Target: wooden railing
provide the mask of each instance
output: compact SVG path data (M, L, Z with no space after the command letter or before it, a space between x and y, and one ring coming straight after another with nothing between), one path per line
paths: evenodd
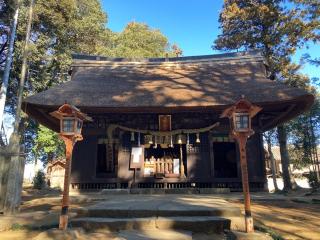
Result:
M185 188L199 188L197 189L206 188L229 188L233 191L241 191L242 187L241 182L139 182L137 186L140 188L161 188L159 189L166 188L170 189ZM121 183L117 183L71 183L71 188L75 190L89 190L110 189L125 189L129 188L129 183L125 182ZM263 190L264 188L264 183L260 182L250 182L250 188L252 191Z

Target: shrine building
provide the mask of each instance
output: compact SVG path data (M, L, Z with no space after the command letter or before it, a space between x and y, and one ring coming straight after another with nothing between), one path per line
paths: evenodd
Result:
M238 145L229 135L230 129L229 119L220 118L221 113L227 108L243 97L263 109L251 120L255 134L249 138L247 146L248 171L251 190L264 190L266 186L265 162L262 133L297 116L310 108L314 100L314 96L307 92L269 79L268 67L259 52L239 52L214 55L168 58L130 59L82 55L74 55L72 66L70 70L71 80L24 99L23 108L27 114L40 123L55 131L59 132L59 121L49 114L65 103L73 105L92 118L92 122L83 122L83 140L76 143L72 158L71 187L77 189L129 188L133 186L140 188L228 188L235 191L242 189Z

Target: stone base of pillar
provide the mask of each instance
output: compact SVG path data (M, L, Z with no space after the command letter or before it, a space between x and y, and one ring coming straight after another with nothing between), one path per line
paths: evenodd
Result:
M186 175L184 174L180 174L180 177L178 178L182 179L186 179Z
M61 215L59 219L59 229L61 230L65 230L67 229L68 221L68 215Z
M252 216L245 216L245 220L246 232L249 233L254 232L254 229L253 220Z

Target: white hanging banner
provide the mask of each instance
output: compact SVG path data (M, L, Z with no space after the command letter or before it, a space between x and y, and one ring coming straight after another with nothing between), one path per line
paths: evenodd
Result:
M130 164L130 168L141 168L142 165L144 160L144 148L142 147L132 147L131 154Z
M180 167L180 163L179 165L180 160L178 158L174 158L176 159L173 159L173 163L174 167L173 172L175 174L179 174L180 173L179 169Z

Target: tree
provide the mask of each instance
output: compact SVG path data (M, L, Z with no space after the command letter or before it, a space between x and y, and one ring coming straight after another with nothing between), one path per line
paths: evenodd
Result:
M270 160L271 166L271 170L273 182L275 190L275 192L279 191L278 184L277 186L276 168L276 164L274 156L272 150L272 141L274 137L275 133L274 129L269 131L265 133L264 134L264 138L265 138L267 143L267 147L268 155Z
M167 37L163 35L160 31L150 28L147 24L134 22L129 22L125 28L122 32L114 34L113 38L114 43L111 52L112 56L117 57L137 58L142 57L165 57L168 52L172 57L173 53L170 49L170 45Z
M264 55L267 61L269 76L271 79L297 85L306 85L302 82L306 79L297 77L298 66L291 63L291 57L297 49L301 47L309 40L318 41L318 37L319 25L316 24L315 18L309 16L305 9L295 7L291 8L286 5L286 1L282 0L253 0L249 1L243 0L225 0L223 10L220 15L219 21L221 26L222 32L215 41L213 48L226 51L236 49L241 49L245 50L254 49L260 49ZM290 190L292 186L290 175L289 161L287 148L286 129L285 125L281 124L277 129L279 140L284 182L284 190Z
M0 73L2 76L1 71L2 69L6 60L6 56L9 43L10 28L11 24L11 20L13 19L13 15L17 5L17 1L15 0L8 0L6 1L0 1Z
M38 157L42 162L46 164L47 163L55 158L63 157L64 155L64 145L63 141L59 138L58 134L47 128L41 125L40 125L37 131L36 137L34 141L34 144L32 148L32 152L35 160L35 164L36 166L37 162Z
M177 44L173 44L171 48L172 48L172 50L176 57L182 56L183 55L183 51L182 50Z
M320 110L319 93L316 92L316 89L314 89L314 94L316 97L315 103L310 110L306 113L297 117L297 118L291 121L289 127L289 138L291 143L293 147L290 151L290 155L292 160L295 167L300 168L311 165L317 181L320 182L320 169L318 151L317 147L319 144L320 117Z
M17 4L15 11L12 23L9 30L8 29L9 34L6 35L6 40L2 42L3 44L0 50L0 67L2 63L3 60L5 63L2 79L0 94L0 125L2 128L3 124L4 114L6 98L9 81L10 72L12 64L14 47L14 44L16 36L16 31L18 22L19 10L19 5ZM5 52L6 47L7 51Z
M71 0L60 1L50 0L37 0L35 6L28 58L29 67L25 86L24 96L30 95L48 88L54 85L68 80L68 73L72 59L71 54L75 52L94 54L101 48L106 40L103 36L106 30L105 26L107 18L105 13L102 10L99 1L95 0L79 0L75 1ZM6 105L6 109L11 115L15 114L17 95L17 91L19 83L22 59L21 59L26 27L26 22L28 5L21 2L19 21L15 46L14 60L10 78L10 83ZM27 119L25 114L22 119L25 124L26 130L25 134L27 137L22 139L28 150L32 150L32 143L37 133L37 124Z
M48 88L55 84L68 80L68 73L71 62L71 54L74 52L93 54L97 52L105 41L101 40L105 30L105 26L107 19L106 15L102 10L99 1L95 0L76 0L66 0L58 2L54 0L37 0L35 6L33 23L31 37L30 51L28 59L29 65L27 82L25 88L25 96ZM19 76L21 65L21 55L26 26L26 15L27 7L22 3L15 47L15 56L11 76L7 107L10 113L14 113L17 93L16 91L19 80Z

